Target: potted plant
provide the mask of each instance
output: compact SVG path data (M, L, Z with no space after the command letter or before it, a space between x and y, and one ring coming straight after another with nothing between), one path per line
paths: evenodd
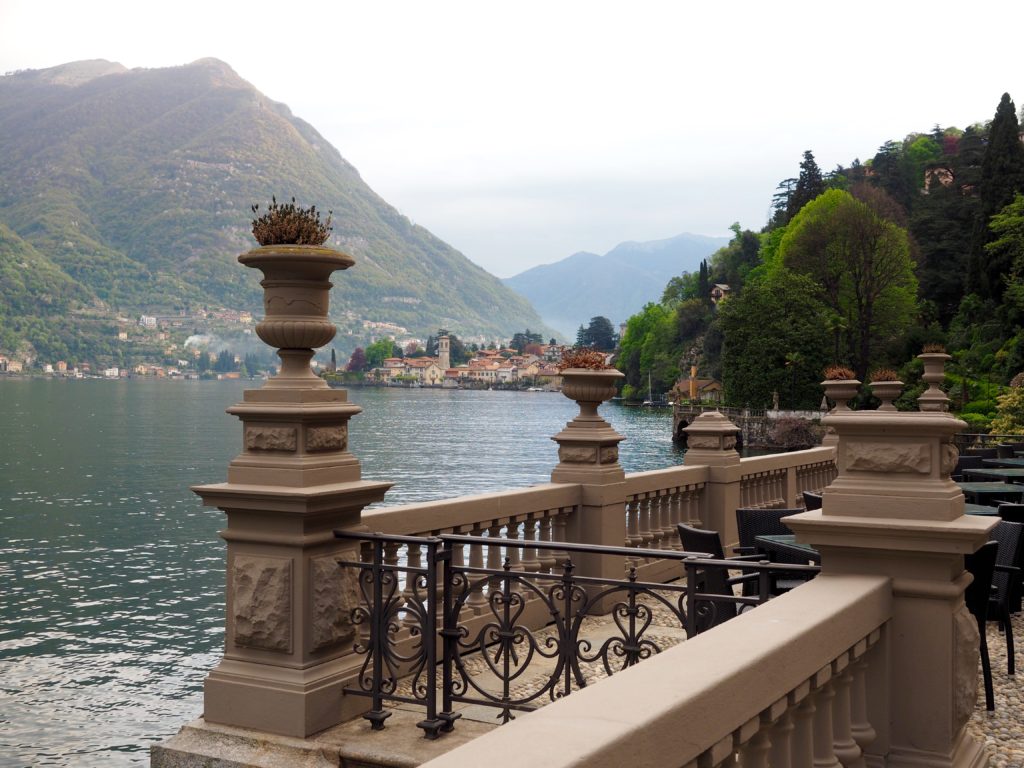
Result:
M596 350L588 349L571 349L564 352L558 366L562 381L562 393L578 403L581 410L577 420L601 420L597 413L597 409L600 404L614 396L619 379L625 377L622 373L606 363L606 355Z
M824 380L822 384L828 399L834 403L833 412L850 410L847 404L849 400L856 396L861 382L855 378L855 373L849 368L838 365L831 365L824 370Z
M267 388L323 388L328 385L313 373L309 364L315 349L328 343L335 335L336 327L328 320L330 276L334 271L346 269L354 264L353 257L323 245L331 231L331 211L323 222L315 206L307 208L298 207L295 202L280 204L273 198L266 212L260 215L258 205L253 205L252 233L260 246L238 257L238 261L248 267L261 269L263 276L265 318L256 326L257 336L266 343L277 348L282 364L281 371L266 383Z
M881 401L878 411L897 411L893 401L902 393L903 382L899 380L899 375L894 369L882 367L872 372L869 378L869 384L873 395Z
M924 368L922 379L928 384L928 388L918 399L920 411L948 411L949 398L941 389L939 385L944 381L945 376L944 369L946 362L952 359L946 352L944 345L932 343L924 345L921 355L916 356L923 362Z

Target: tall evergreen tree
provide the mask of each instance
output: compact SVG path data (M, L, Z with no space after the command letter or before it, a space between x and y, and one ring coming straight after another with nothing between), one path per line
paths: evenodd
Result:
M980 204L979 217L975 222L971 253L973 270L972 278L980 295L997 299L1002 296L1011 264L1000 250L986 251L985 247L992 239L989 220L1012 201L1016 193L1024 190L1024 147L1020 140L1020 128L1014 104L1008 93L1004 93L991 124L980 175Z
M792 193L787 200L786 215L786 222L792 219L802 207L825 191L826 183L811 151L807 150L803 154L803 159L800 165L800 173Z
M710 288L707 259L701 261L698 280L698 298L702 301L710 301Z

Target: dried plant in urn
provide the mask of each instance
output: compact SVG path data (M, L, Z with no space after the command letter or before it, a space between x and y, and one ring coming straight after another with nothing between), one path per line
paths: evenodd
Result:
M351 256L324 246L331 231L331 211L324 222L315 206L304 208L297 205L293 197L291 203L279 204L274 196L266 212L252 220L252 232L260 246L238 257L238 261L248 267L257 268L263 272L264 304L265 317L256 327L257 335L266 343L277 348L282 364L280 373L267 382L266 388L325 388L327 384L312 372L309 364L315 349L328 343L335 335L336 327L328 320L330 276L334 271L347 269L355 263ZM253 214L259 214L259 205L252 205Z
M261 246L276 245L307 245L322 246L332 230L331 224L333 211L328 211L328 216L325 222L321 222L320 214L315 205L305 208L297 206L294 196L289 203L279 204L273 196L272 201L267 207L267 212L259 216L259 204L252 204L251 209L256 218L252 220L252 234Z
M873 395L881 401L878 411L897 411L893 401L899 397L903 387L903 383L899 378L899 374L891 368L882 367L874 370L869 377L869 384Z
M849 400L856 396L861 382L855 378L855 372L847 367L839 365L830 365L823 372L824 379L822 383L826 396L834 405L832 412L850 410L847 404Z
M562 393L580 405L581 413L577 420L601 420L597 413L597 406L614 396L618 381L625 376L606 362L606 355L596 350L583 348L576 348L564 352L558 366L562 379Z

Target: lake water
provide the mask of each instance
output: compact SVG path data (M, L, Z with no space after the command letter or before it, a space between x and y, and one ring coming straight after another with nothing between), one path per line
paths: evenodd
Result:
M0 766L95 766L148 765L148 748L202 713L202 679L219 657L223 644L224 545L217 535L225 520L221 511L203 508L188 486L225 480L227 462L240 451L240 426L223 409L240 400L246 382L5 380L0 386ZM362 460L364 478L396 482L385 504L408 503L546 482L558 457L551 439L578 408L560 394L431 390L353 389L349 399L365 408L351 423L351 450ZM670 441L671 415L667 410L628 408L607 404L600 411L626 438L620 460L628 472L680 464L681 454Z

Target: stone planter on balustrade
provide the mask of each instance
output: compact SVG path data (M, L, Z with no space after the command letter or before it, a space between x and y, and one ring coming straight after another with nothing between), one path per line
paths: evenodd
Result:
M615 369L594 370L581 368L568 368L561 371L562 381L562 393L579 405L580 413L571 421L566 424L566 428L552 438L559 444L559 463L552 475L553 482L593 482L596 474L611 475L618 479L624 478L624 473L618 462L618 443L624 439L597 413L599 405L614 396L618 380L625 376Z
M353 266L352 256L320 246L273 245L260 247L241 255L238 262L263 272L265 316L255 328L260 339L277 349L283 367L260 388L245 391L243 401L227 410L242 421L243 451L228 464L227 482L193 487L207 505L222 508L229 522L220 535L227 543L225 655L204 681L204 723L239 727L302 738L348 719L367 705L361 698L343 696L342 689L358 675L358 659L351 654L357 631L350 612L359 599L354 575L337 567L338 558L359 559L352 543L334 539L333 529L360 530L362 508L382 499L390 484L362 480L359 460L349 451L348 421L362 410L347 400L346 390L330 388L309 369L314 349L331 341L336 329L328 319L330 274Z
M835 379L822 381L820 385L824 388L826 397L833 403L833 407L829 413L834 414L851 411L847 402L854 398L858 393L861 382L855 379ZM826 426L826 433L822 441L822 446L836 446L838 439L835 430L832 426Z
M334 271L347 269L355 263L351 256L338 251L320 246L302 245L268 245L254 249L238 257L238 261L248 267L259 269L263 272L264 304L265 318L255 327L260 340L276 348L282 363L281 371L267 383L266 388L326 388L326 383L312 372L309 364L316 348L323 346L332 340L337 330L328 318L330 283L328 278Z
M894 380L896 381L874 381L869 383L872 393L881 403L877 410L884 411L896 411L897 409L893 402L901 395L904 384L902 381Z

